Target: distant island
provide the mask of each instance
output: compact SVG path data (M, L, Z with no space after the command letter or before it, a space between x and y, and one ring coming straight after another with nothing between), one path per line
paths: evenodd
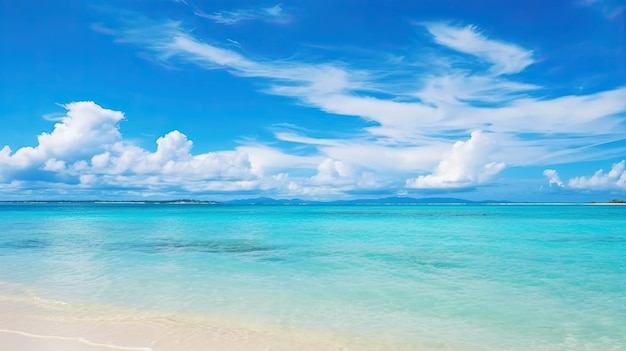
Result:
M613 204L626 204L626 200L617 199L613 199L608 201L603 202L593 201L590 203L596 203Z

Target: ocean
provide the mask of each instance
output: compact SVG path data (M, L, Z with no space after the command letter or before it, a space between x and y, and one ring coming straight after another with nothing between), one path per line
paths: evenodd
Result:
M105 203L1 203L0 208L0 301L20 301L19 309L28 309L29 304L84 318L109 310L118 316L147 314L197 321L205 319L229 325L269 325L281 330L332 336L390 350L529 351L626 350L626 206L497 204L483 205L243 206L232 205Z

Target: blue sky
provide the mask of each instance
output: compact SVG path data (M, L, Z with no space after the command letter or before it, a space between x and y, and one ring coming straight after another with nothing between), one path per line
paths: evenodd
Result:
M176 198L221 199L266 196L281 198L325 199L400 196L537 201L587 201L626 197L626 3L620 0L490 1L218 1L178 0L92 1L28 1L0 3L0 118L0 199L111 199Z

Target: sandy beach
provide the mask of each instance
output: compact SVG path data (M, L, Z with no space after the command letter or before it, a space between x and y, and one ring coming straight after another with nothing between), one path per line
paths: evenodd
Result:
M170 351L185 350L190 351L213 350L236 351L269 350L275 351L286 350L319 351L330 350L366 350L366 348L346 341L333 340L332 337L298 332L273 326L235 325L231 320L221 323L217 320L180 318L173 316L161 316L144 312L133 313L114 308L107 310L100 306L83 306L19 296L3 296L0 300L0 344L3 350L28 351L92 351L118 350L141 351Z
M133 351L217 350L234 351L263 350L344 350L353 349L341 345L322 342L300 340L287 336L273 335L258 331L239 329L241 330L195 325L186 325L169 320L154 321L117 321L97 322L93 321L49 320L27 317L2 317L0 332L0 343L4 350L39 351L47 350L82 351L126 350Z
M220 326L214 326L207 324L193 323L167 318L127 318L115 320L93 320L76 318L9 314L1 313L0 318L0 345L3 345L3 350L40 351L46 350L83 351L127 350L132 351L167 351L186 350L190 351L213 350L236 351L269 350L301 350L305 351L344 350L366 350L364 348L326 340L322 340L293 333L274 331Z

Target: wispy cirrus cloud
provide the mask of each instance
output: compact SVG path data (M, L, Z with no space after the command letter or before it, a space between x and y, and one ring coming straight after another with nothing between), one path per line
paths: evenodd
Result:
M178 22L149 29L149 38L133 32L126 33L124 39L152 50L159 57L170 62L181 61L212 69L223 68L238 76L264 78L267 83L266 93L291 97L307 105L332 114L358 117L374 123L358 133L374 140L366 141L362 137L329 145L318 145L318 150L335 159L340 155L347 157L348 153L339 150L380 149L391 158L401 157L401 164L420 172L434 169L439 163L430 156L433 152L441 157L456 142L466 140L471 131L484 131L497 138L500 144L490 162L512 166L576 161L600 157L624 150L602 150L601 145L623 139L624 127L623 118L626 108L626 87L583 95L568 95L552 98L534 97L543 87L513 80L510 75L521 71L534 62L533 53L516 45L490 39L471 26L457 27L442 23L427 24L426 28L432 35L432 40L445 48L465 54L469 61L482 60L487 66L469 69L466 64L452 65L445 70L419 71L414 73L412 85L404 79L395 85L395 92L385 99L377 93L394 82L380 76L380 67L375 73L366 67L351 67L347 64L252 60L235 51L209 44L183 30ZM419 157L402 157L404 150L430 150ZM372 161L363 160L362 167L372 167ZM357 159L361 158L356 150L350 155ZM394 76L392 70L381 76ZM594 144L599 148L593 152L589 150ZM310 138L302 143L315 143Z
M603 16L610 20L613 20L623 15L626 10L626 5L622 2L618 0L582 0L577 3L580 6L593 8L600 12Z
M291 17L283 11L281 4L278 4L270 7L263 7L251 9L240 9L207 13L197 8L194 9L194 14L200 17L206 18L220 24L228 25L232 25L243 22L248 21L258 20L270 23L281 24L290 23Z
M489 39L480 32L477 27L473 26L458 27L449 25L444 23L427 23L425 26L429 32L433 35L434 41L457 51L471 55L484 60L492 64L490 72L496 74L509 74L521 72L528 66L534 62L532 51L524 49L516 45L495 40Z
M402 85L403 92L399 93L402 97L413 96L421 101L399 101L393 98L382 99L366 93L379 91L380 82L365 69L353 68L331 63L313 63L286 61L253 61L234 51L205 43L182 30L179 23L172 22L160 27L147 29L147 37L134 32L128 32L125 39L153 50L162 60L190 62L202 67L227 69L236 75L269 79L269 86L265 91L273 94L293 97L314 107L333 113L360 117L380 123L380 127L372 127L369 131L384 136L391 125L396 133L404 131L419 138L430 128L440 131L444 129L488 129L496 131L537 132L549 130L553 133L606 132L622 122L614 116L626 109L626 104L622 98L626 95L626 89L622 88L588 95L571 95L550 99L532 98L529 93L541 87L461 69L453 69L442 74L419 73L414 77L417 82L412 86ZM592 121L594 126L587 128ZM390 137L399 136L391 133Z

